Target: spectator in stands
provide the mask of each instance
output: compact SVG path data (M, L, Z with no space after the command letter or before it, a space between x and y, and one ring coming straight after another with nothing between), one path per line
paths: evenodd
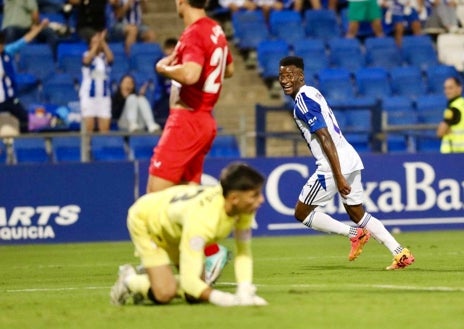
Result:
M371 23L372 29L376 37L380 37L384 35L381 21L382 17L382 13L380 7L377 2L377 0L348 0L348 17L349 23L347 32L345 37L352 38L356 38L359 28L360 22L366 21Z
M77 24L76 28L78 36L86 43L90 42L90 39L94 36L96 32L101 32L108 27L107 16L107 6L113 4L117 0L67 0L77 9Z
M48 24L48 20L44 20L38 24L34 24L26 34L20 39L14 42L15 43L6 44L6 34L2 31L0 31L0 62L2 74L0 89L0 112L8 112L18 119L21 133L24 133L28 131L28 113L27 111L17 97L17 94L15 80L15 73L13 57L24 45L32 41Z
M229 9L231 13L235 12L239 10L254 10L257 8L257 4L252 0L219 0L219 4L221 7Z
M90 40L88 50L83 54L82 65L82 80L79 92L81 111L85 126L87 132L93 132L95 128L95 120L98 121L97 127L100 132L105 132L109 131L111 119L111 97L109 71L114 58L113 54L106 41L106 30L95 33Z
M170 108L169 107L169 102L171 86L171 80L166 78L161 75L157 75L158 79L155 89L154 104L153 108L156 120L163 128L169 115ZM166 57L173 53L178 41L176 38L167 38L163 44L163 51Z
M284 9L283 2L278 0L253 0L256 5L258 9L262 10L262 11L267 22L269 20L270 12L273 11L277 11L282 10Z
M129 75L124 75L120 81L116 92L113 94L111 102L112 114L112 119L117 120L119 128L131 132L147 129L151 134L161 129L160 126L155 122L150 105L145 95L148 83L147 81L141 86L138 92L136 90L136 82L133 76Z
M283 3L283 9L292 9L299 12L303 12L303 11L308 9L317 10L322 8L321 1L319 0L281 0L279 1ZM336 0L332 0L330 1L334 1Z
M142 16L146 9L146 0L117 0L111 5L117 22L110 28L110 40L124 40L126 54L130 55L130 47L136 42L154 42L156 38L155 32L146 25L142 24Z
M35 0L5 0L3 4L3 16L2 29L4 32L6 44L11 43L21 38L30 30L32 26L39 24L40 18L37 1ZM55 54L56 47L59 39L58 34L47 25L47 26L41 28L40 32L36 38L39 42L46 42Z
M406 2L403 0L389 0L384 2L384 7L386 8L385 17L385 22L388 24L393 24L395 41L400 48L402 44L402 39L406 29L409 28L413 35L420 35L422 32L422 26L419 17L419 13L421 13L424 8L424 0L418 0L413 2Z
M444 81L444 93L448 100L447 108L444 111L443 120L439 125L437 129L437 136L442 140L440 149L441 153L460 153L464 152L464 99L462 96L462 83L457 77L451 77Z
M432 32L449 33L454 33L459 32L459 21L457 15L457 1L453 0L432 0L431 12L429 16L426 21L425 26L426 31Z

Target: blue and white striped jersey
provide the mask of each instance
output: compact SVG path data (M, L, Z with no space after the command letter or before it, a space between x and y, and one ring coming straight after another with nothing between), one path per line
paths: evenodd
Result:
M15 42L5 45L4 50L0 55L0 102L3 102L9 99L14 98L17 96L15 77L16 76L14 64L14 57L27 43L23 37Z
M318 139L314 133L321 128L327 128L330 135L336 147L340 162L340 166L343 174L350 173L354 171L363 169L363 163L355 149L348 142L343 135L335 117L333 112L320 92L316 88L306 85L301 87L296 96L293 114L295 122L307 143L310 150L315 159L317 167L317 171L326 173L331 172L331 167Z
M81 98L92 98L111 97L110 82L110 72L111 68L106 59L105 55L101 53L96 56L88 66L83 65L82 70L82 80L79 93ZM82 56L85 57L87 52Z
M141 0L135 0L132 5L130 9L131 10L128 10L123 18L123 22L129 24L137 25L138 26L142 24L142 15ZM123 5L127 5L125 4L129 2L129 0L120 0L120 4Z

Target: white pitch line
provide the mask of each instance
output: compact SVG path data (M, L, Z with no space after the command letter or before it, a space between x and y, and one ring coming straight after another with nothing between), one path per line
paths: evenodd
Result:
M93 290L106 289L110 289L109 285L104 287L88 286L90 287L74 287L54 288L36 288L16 289L6 290L7 293L28 292L38 292L57 291L62 291L83 290Z
M345 284L341 285L336 285L337 287L362 288L386 289L391 290L405 290L420 291L443 292L464 292L464 287L457 287L435 286L411 286L395 285L363 284ZM284 285L260 284L256 284L256 286L261 287L282 287L305 288L333 288L334 285L326 284L306 284ZM220 286L236 286L236 283L230 282L222 282L215 285Z
M258 287L269 288L275 287L282 288L290 287L295 288L312 288L319 289L332 288L335 286L342 288L366 288L375 289L398 290L423 291L438 292L464 292L464 287L431 286L414 286L392 285L370 284L345 284L341 285L319 284L296 284L284 285L262 284L256 284ZM78 290L106 290L111 288L108 286L91 286L87 287L75 287L53 288L38 288L16 289L11 289L5 291L8 293L37 292L71 291ZM221 287L232 287L238 285L233 282L220 282L215 285Z

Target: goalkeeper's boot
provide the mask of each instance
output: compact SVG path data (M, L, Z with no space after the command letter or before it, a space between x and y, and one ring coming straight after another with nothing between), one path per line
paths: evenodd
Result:
M354 237L350 238L351 245L351 249L349 255L349 261L352 261L356 259L362 252L364 246L368 241L370 237L370 233L365 229L361 228L357 228L357 235Z
M126 281L129 276L137 274L132 265L126 264L119 266L118 278L116 282L111 289L110 296L111 303L115 305L122 305L126 304L129 299L130 299L132 295L127 286Z
M391 270L402 269L412 264L415 260L414 256L412 254L409 249L405 248L403 248L403 249L400 253L395 256L394 257L392 264L390 266L386 267L387 270Z
M217 244L218 248L217 252L213 254L206 257L205 266L205 271L204 278L205 276L205 281L209 286L215 283L221 274L224 268L230 259L231 258L231 254L226 247Z

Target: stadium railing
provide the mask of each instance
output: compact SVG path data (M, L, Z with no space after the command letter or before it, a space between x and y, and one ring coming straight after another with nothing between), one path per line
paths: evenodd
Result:
M159 139L161 132L154 133L142 132L112 131L105 133L96 132L94 133L89 133L77 131L71 131L67 132L47 132L7 135L3 133L0 137L0 141L2 141L2 160L0 164L15 165L19 163L16 158L14 146L15 140L39 139L43 139L50 159L49 163L58 163L65 162L56 158L54 150L54 143L60 139L68 139L72 137L80 138L80 161L74 159L71 161L86 162L99 161L92 158L91 144L92 137L99 136L117 137L122 136L126 140L125 147L127 148L125 161L139 160L131 157L132 152L131 147L130 138L136 136L146 136L159 137L154 139L153 148L156 144L155 140ZM236 138L238 149L221 151L212 152L209 157L230 157L238 155L236 154L244 155L246 147L245 131L233 131L219 130L217 136L230 136Z

